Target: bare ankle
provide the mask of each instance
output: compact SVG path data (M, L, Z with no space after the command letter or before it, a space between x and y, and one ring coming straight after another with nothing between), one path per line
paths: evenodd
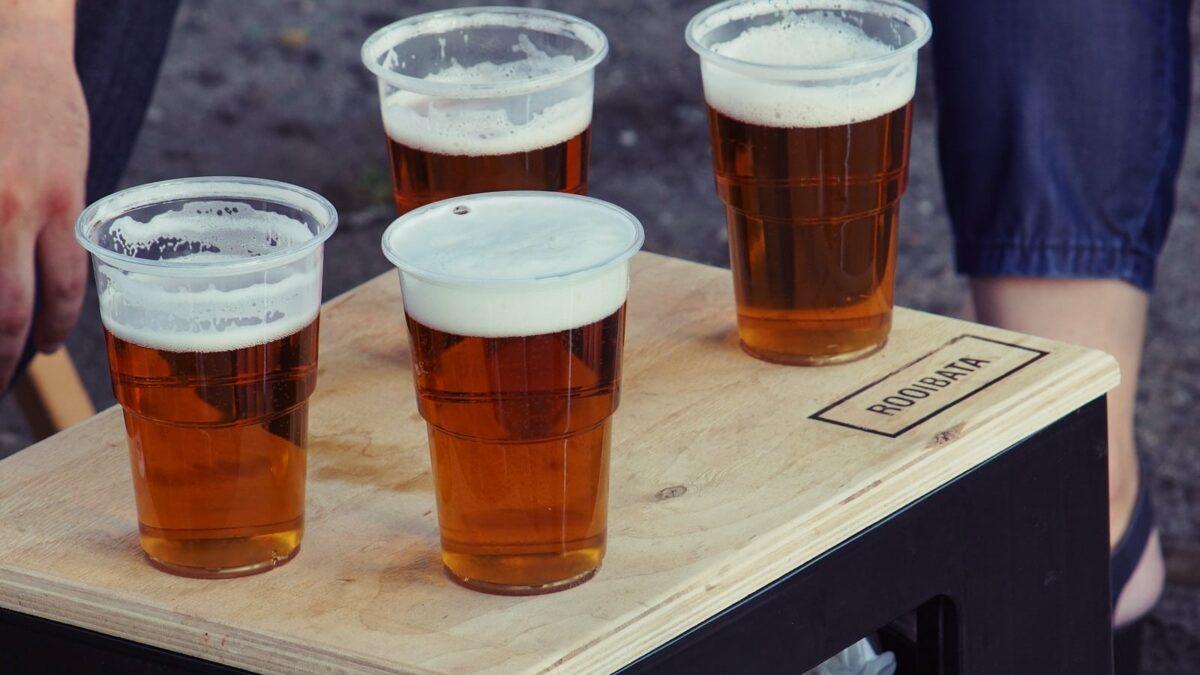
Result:
M1157 603L1163 591L1165 580L1165 568L1158 531L1154 531L1133 574L1120 595L1113 614L1113 627L1120 627L1139 619L1150 611Z

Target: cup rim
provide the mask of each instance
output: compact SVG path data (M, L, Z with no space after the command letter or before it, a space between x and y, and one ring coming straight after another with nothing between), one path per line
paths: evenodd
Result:
M924 11L904 0L725 0L701 11L690 20L685 29L685 38L689 47L704 60L728 69L771 80L796 80L798 75L810 79L828 79L855 75L891 64L916 52L928 42L932 35L932 23ZM724 56L702 43L698 34L706 22L723 13L744 8L746 18L790 10L825 10L870 9L891 10L887 16L903 21L914 29L915 35L909 42L885 54L864 58L824 64L806 66L767 64Z
M467 287L510 288L542 284L553 281L568 280L600 273L627 261L642 248L645 240L644 228L639 219L627 210L609 202L588 196L548 191L513 190L479 193L450 198L422 206L395 219L385 230L381 238L381 247L386 258L403 274L410 275L426 282L455 287ZM512 200L532 197L555 199L598 207L627 222L633 228L633 236L626 248L598 263L554 273L524 278L494 278L440 273L424 269L407 261L391 244L390 239L409 223L438 211L450 210L455 207L486 200Z
M512 95L547 89L593 70L607 55L609 47L606 34L592 23L567 13L539 8L493 6L474 6L435 11L414 15L386 25L378 29L365 40L360 50L360 58L364 66L380 80L398 88L422 94L443 96L449 98L483 98L495 96ZM390 42L389 36L399 31L408 31L407 37L418 34L417 28L422 24L476 16L483 17L490 15L523 15L556 21L571 29L570 34L594 49L590 56L559 72L542 75L515 82L452 83L405 75L386 68L378 62L378 57L384 50L381 45ZM396 43L392 42L386 48L394 47Z
M75 239L96 258L116 267L143 273L192 277L203 276L227 276L275 267L304 257L324 244L337 228L338 216L336 209L326 198L311 190L285 182L267 179L232 176L198 176L157 181L120 190L97 200L85 208L76 221ZM90 236L96 227L132 210L153 204L186 199L200 200L205 198L222 199L252 198L276 203L307 212L316 220L320 228L313 237L303 242L261 255L232 260L154 260L139 258L105 248L93 241Z

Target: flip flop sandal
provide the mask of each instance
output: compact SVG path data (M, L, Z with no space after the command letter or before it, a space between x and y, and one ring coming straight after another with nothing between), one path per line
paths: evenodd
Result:
M1127 528L1113 550L1110 561L1111 602L1114 609L1121 593L1129 582L1148 544L1155 525L1154 513L1148 490L1143 483L1133 509ZM1135 675L1139 672L1142 634L1145 622L1144 618L1140 618L1114 631L1114 663L1115 675Z

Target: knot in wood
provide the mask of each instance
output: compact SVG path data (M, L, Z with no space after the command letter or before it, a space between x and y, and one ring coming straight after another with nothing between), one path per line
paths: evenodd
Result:
M686 493L687 489L684 485L676 485L674 486L666 487L656 493L655 498L658 501L679 497Z
M964 429L964 423L960 423L950 428L936 433L927 446L931 448L938 448L949 444L961 437Z

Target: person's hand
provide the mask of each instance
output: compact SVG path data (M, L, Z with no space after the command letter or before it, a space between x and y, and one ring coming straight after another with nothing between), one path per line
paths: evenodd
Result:
M36 349L48 353L60 347L77 320L86 288L87 256L73 238L73 224L83 205L88 157L88 114L74 63L74 0L0 0L0 393L9 383L31 330ZM35 287L40 307L34 317Z

